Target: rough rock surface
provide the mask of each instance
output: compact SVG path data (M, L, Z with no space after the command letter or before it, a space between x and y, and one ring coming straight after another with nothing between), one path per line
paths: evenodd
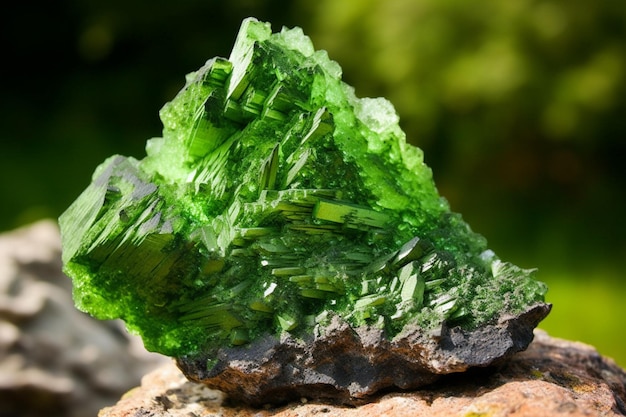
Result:
M381 329L369 327L354 329L335 315L328 326L320 327L314 336L302 340L289 336L278 339L271 335L244 348L220 349L217 358L205 357L177 361L180 368L190 379L227 393L229 398L259 406L264 403L280 404L303 397L330 402L354 405L365 402L377 392L392 389L415 389L432 383L445 374L463 372L472 367L484 367L503 360L527 347L533 337L533 330L550 310L550 305L538 302L519 315L504 315L496 322L471 331L465 331L458 327L449 328L444 326L439 334L426 334L419 328L408 329L390 341L386 339ZM208 372L206 364L216 359L218 363Z
M254 408L226 400L222 393L187 380L174 364L168 364L144 377L142 385L126 394L115 406L101 410L99 417L119 417L142 416L163 417L254 416L258 417L353 416L363 417L376 416L447 416L482 417L513 416L519 417L562 416L611 416L626 415L626 373L610 359L603 357L591 346L550 337L545 332L535 330L535 339L529 348L497 366L470 370L466 373L449 375L425 389L411 392L389 393L358 407L347 407L302 401L296 402L277 408Z
M51 221L43 221L21 229L0 235L0 417L56 416L79 417L95 415L101 407L115 403L121 394L139 382L142 375L163 363L163 357L144 351L139 339L127 334L120 322L103 322L94 319L74 308L71 293L71 281L61 271L60 239L57 225Z

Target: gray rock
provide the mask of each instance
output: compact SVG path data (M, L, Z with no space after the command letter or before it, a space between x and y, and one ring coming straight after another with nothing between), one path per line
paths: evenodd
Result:
M143 378L141 386L128 393L114 406L103 409L98 417L127 417L148 416L171 417L215 416L226 417L378 417L383 416L404 417L497 416L534 417L609 417L626 415L626 372L609 358L602 357L593 346L551 337L541 330L535 330L535 338L526 351L515 354L498 365L443 376L435 383L414 391L389 392L373 397L371 402L361 406L347 407L302 399L279 407L250 407L225 398L221 392L190 382L171 362ZM266 398L268 404L273 398Z
M138 339L128 334L120 321L98 321L75 309L71 295L71 281L61 272L60 239L57 225L51 221L43 221L27 227L0 235L0 416L64 416L71 417L94 416L100 408L116 401L121 394L138 383L142 375L163 363L164 357L146 352Z
M380 329L374 328L353 329L336 315L327 327L318 327L315 335L304 340L288 336L281 340L269 335L245 347L220 349L217 354L178 359L177 364L187 377L212 389L223 391L229 398L256 406L269 403L278 404L302 398L352 405L365 402L378 392L415 389L433 383L443 375L465 371L473 367L484 367L498 363L527 348L533 338L533 329L550 311L550 304L538 303L517 315L503 315L495 322L470 331L444 326L438 334L424 333L420 328L406 329L392 340L387 340Z

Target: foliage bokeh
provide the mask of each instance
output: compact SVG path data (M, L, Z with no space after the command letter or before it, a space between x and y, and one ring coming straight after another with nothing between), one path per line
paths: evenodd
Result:
M622 298L626 295L621 276L622 260L626 257L625 186L626 116L626 7L613 1L591 3L580 0L487 0L477 3L454 0L297 0L292 2L235 0L229 2L188 0L176 2L66 0L54 3L10 3L1 30L6 60L1 70L4 82L0 112L4 136L0 154L1 229L9 229L43 217L57 217L85 187L95 166L113 153L142 157L146 139L160 135L159 108L182 87L185 75L214 55L228 55L241 20L249 15L272 22L276 31L281 25L300 26L344 68L344 79L355 87L358 96L386 96L396 107L409 140L423 149L440 191L502 258L524 267L539 267L539 277L552 287L548 298L556 307L542 326L556 336L584 340L626 365L626 348L621 334Z

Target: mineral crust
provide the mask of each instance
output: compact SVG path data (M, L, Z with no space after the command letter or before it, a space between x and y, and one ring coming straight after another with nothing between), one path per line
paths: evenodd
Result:
M532 339L532 330L551 309L544 301L545 285L534 279L534 270L525 270L500 260L438 193L421 151L407 143L392 105L384 99L357 98L352 88L341 81L341 68L322 51L317 51L299 28L272 33L270 25L248 18L243 23L230 57L210 59L199 71L189 74L184 89L161 110L163 137L149 140L143 160L114 155L97 168L91 184L60 218L65 272L73 278L75 305L101 319L122 318L131 330L141 335L147 348L176 358L189 378L223 390L233 398L256 404L262 396L279 402L302 396L347 402L361 401L379 390L420 387L441 375L491 364L527 347Z

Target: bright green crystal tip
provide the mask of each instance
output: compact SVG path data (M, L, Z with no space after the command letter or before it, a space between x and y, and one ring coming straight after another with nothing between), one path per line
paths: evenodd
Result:
M244 21L229 59L212 58L198 71L188 75L185 88L161 110L164 137L148 140L144 160L113 156L98 167L89 186L60 218L65 272L73 278L76 306L101 319L123 318L130 329L142 335L146 348L176 357L237 345L245 345L263 334L305 334L336 313L353 326L371 325L382 327L390 338L399 333L407 324L418 324L430 330L445 322L472 329L505 312L515 313L544 298L545 286L532 278L533 272L500 261L457 214L453 214L434 186L430 169L424 165L421 150L407 144L392 105L384 99L357 99L352 88L341 81L341 68L322 51L317 51L298 27L272 34L270 25L249 18Z

